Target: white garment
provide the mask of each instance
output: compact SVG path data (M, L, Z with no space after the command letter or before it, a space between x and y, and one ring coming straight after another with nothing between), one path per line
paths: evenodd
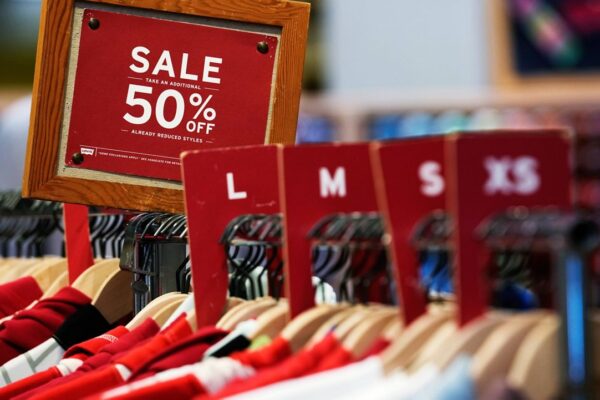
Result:
M188 314L195 309L195 302L193 293L190 293L186 298L177 308L172 314L163 326L161 330L165 330L169 326L180 316L184 314Z
M206 388L208 393L214 393L236 378L245 378L255 375L255 370L251 367L244 365L238 361L228 358L210 358L199 363L172 369L158 373L155 375L108 391L102 394L101 399L108 399L130 393L132 391L182 377L188 375L192 375Z
M376 383L354 393L347 400L360 400L368 398L370 400L408 400L414 398L414 395L428 385L435 381L439 376L439 369L433 364L428 364L412 375L408 375L402 372L396 372Z
M369 387L384 379L383 367L379 357L369 357L368 359L343 367L295 379L284 381L229 397L228 399L243 400L304 400L308 399L313 400L321 399L326 400L346 398L358 390ZM368 396L362 399L371 399Z
M52 337L34 348L20 355L5 363L0 369L0 387L6 386L10 383L26 378L38 372L44 371L49 368L59 363L65 352L65 350Z

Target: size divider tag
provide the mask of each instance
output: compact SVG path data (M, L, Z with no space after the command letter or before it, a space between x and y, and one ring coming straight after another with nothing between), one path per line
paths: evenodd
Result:
M89 210L87 206L65 203L63 206L63 220L65 233L65 247L67 258L69 281L71 284L82 273L88 268L94 264L90 233L89 220Z
M448 179L447 204L455 224L452 238L456 264L455 275L461 326L486 312L490 297L490 283L486 277L485 244L477 236L476 230L487 217L505 211L511 207L544 207L551 206L566 210L571 208L573 201L571 154L572 146L570 135L563 130L527 130L523 131L503 131L468 134L456 134L448 137L446 144L446 168Z
M313 145L279 148L281 167L280 172L281 202L283 211L285 236L284 259L286 293L289 299L292 317L314 306L314 291L312 285L311 245L308 234L312 227L324 217L334 213L367 212L377 211L368 144L332 144L330 145Z
M414 231L419 222L433 212L446 209L445 198L446 181L444 174L444 137L431 137L372 144L371 151L378 204L385 220L386 232L390 237L389 250L394 267L395 280L405 325L409 324L423 314L426 310L426 294L420 280L418 251L411 242Z
M198 326L204 326L216 323L222 315L226 302L229 278L225 252L219 241L226 227L233 218L245 214L275 214L280 212L278 181L278 158L276 145L268 145L185 152L182 156L183 179L190 251L192 266L192 276Z

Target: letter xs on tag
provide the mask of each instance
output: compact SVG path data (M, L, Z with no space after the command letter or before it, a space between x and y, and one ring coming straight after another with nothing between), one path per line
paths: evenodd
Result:
M505 157L487 157L484 161L484 166L488 173L488 178L484 187L484 192L488 195L494 195L498 193L505 195L510 195L514 194L523 195L530 195L536 192L540 188L541 180L537 170L538 166L538 161L534 158L530 156L515 157L517 158Z

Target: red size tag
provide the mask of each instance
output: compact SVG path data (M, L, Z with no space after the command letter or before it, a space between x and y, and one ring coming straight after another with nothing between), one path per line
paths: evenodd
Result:
M67 150L64 163L70 167L176 181L180 181L180 152L188 150L230 146L262 144L266 142L274 64L279 40L277 35L244 31L235 26L212 26L202 19L189 17L182 20L174 14L145 12L143 16L129 14L135 11L112 12L88 8L74 17L75 25L80 25L79 49L73 49L72 60L78 62L71 78L74 86L68 130ZM256 47L262 41L269 51L262 53Z
M329 145L310 145L280 148L280 171L281 201L284 217L285 236L284 247L286 293L289 299L292 317L314 306L314 291L312 287L311 243L307 236L312 227L322 218L334 213L365 212L377 211L369 153L369 144L331 144Z
M182 156L182 167L189 242L192 265L192 276L198 326L204 326L216 323L222 315L226 300L229 280L225 252L219 241L228 224L233 218L245 214L275 214L280 212L279 199L277 145L268 145L186 152Z
M67 258L69 281L71 283L75 281L77 277L94 263L91 243L89 223L89 210L87 206L63 203L63 218L65 233L65 246Z
M444 137L432 137L371 144L371 152L379 207L385 219L386 230L390 235L391 242L389 248L394 267L395 279L405 325L409 324L425 312L426 295L420 281L418 252L411 241L416 225L424 218L437 210L445 210L445 195L446 183L444 173Z
M484 254L485 244L477 237L476 228L488 217L516 206L532 207L553 206L568 210L573 205L573 193L571 173L571 138L566 132L558 130L515 130L451 135L446 142L447 172L448 179L447 202L450 213L454 221L454 230L452 238L456 264L455 272L461 326L484 313L489 303L490 286L486 276Z

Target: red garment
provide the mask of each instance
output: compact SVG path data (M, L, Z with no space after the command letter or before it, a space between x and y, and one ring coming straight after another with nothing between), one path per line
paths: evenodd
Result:
M204 397L206 399L220 399L282 381L299 377L308 374L311 370L315 369L324 358L341 348L341 344L334 334L329 334L321 341L308 349L299 351L297 354L274 366L266 368L253 377L243 380L237 380L232 382L220 391L211 396Z
M108 345L116 343L120 338L129 333L129 330L123 326L119 326L101 335L78 344L74 345L67 349L62 359L69 358L75 358L84 361L96 354L103 348Z
M70 375L58 378L50 381L46 384L24 393L20 396L16 397L15 400L23 400L31 398L38 394L47 392L52 388L64 385L81 377L88 373L97 369L109 363L111 359L123 354L135 346L145 341L158 333L161 328L151 319L147 319L139 326L123 336L116 342L105 346L99 351L91 357L86 360L83 365Z
M0 325L0 365L40 344L51 337L69 315L73 314L79 307L90 303L90 298L76 289L70 287L66 287L50 298L39 301L33 308L20 312L11 319L4 322Z
M131 391L125 395L113 399L124 400L162 400L166 399L173 400L180 400L190 399L199 394L207 393L206 388L192 375L187 375L169 381ZM87 399L85 400L101 400L103 397L99 396Z
M189 399L196 395L206 394L207 390L203 384L193 375L187 375L182 377L177 378L154 385L134 390L130 392L125 396L120 396L118 400L138 400ZM258 370L264 368L270 367L279 363L290 356L291 350L288 341L282 338L276 338L267 346L257 350L247 350L241 351L230 356L230 358L234 359L245 365Z
M3 318L13 314L18 311L23 309L42 296L43 292L34 278L30 277L24 277L5 284L0 285L0 318Z
M391 343L390 341L384 338L378 338L366 352L362 355L355 361L361 361L369 357L378 355L390 345Z
M166 370L199 362L208 348L225 337L229 332L213 327L206 327L199 330L190 337L182 341L175 343L140 366L133 372L129 380L130 381L140 380Z
M128 332L127 328L120 326L102 335L71 347L66 352L62 359L76 359L84 361L96 353L103 347L113 343ZM46 370L0 388L0 400L11 399L18 395L20 395L47 383L54 379L59 378L63 376L58 367L54 366Z
M115 365L119 364L125 367L130 371L134 371L168 346L192 334L192 330L183 315L164 331L122 355L118 356L108 364L68 382L40 392L30 399L42 400L54 399L58 400L82 398L110 389L123 384L125 380Z
M313 368L307 371L303 375L307 375L345 366L353 361L353 357L352 353L344 348L340 344L340 346L327 355Z
M280 337L277 337L268 345L257 350L246 350L231 355L230 358L234 359L245 365L258 369L270 367L280 362L289 357L292 353L292 351L288 341Z

